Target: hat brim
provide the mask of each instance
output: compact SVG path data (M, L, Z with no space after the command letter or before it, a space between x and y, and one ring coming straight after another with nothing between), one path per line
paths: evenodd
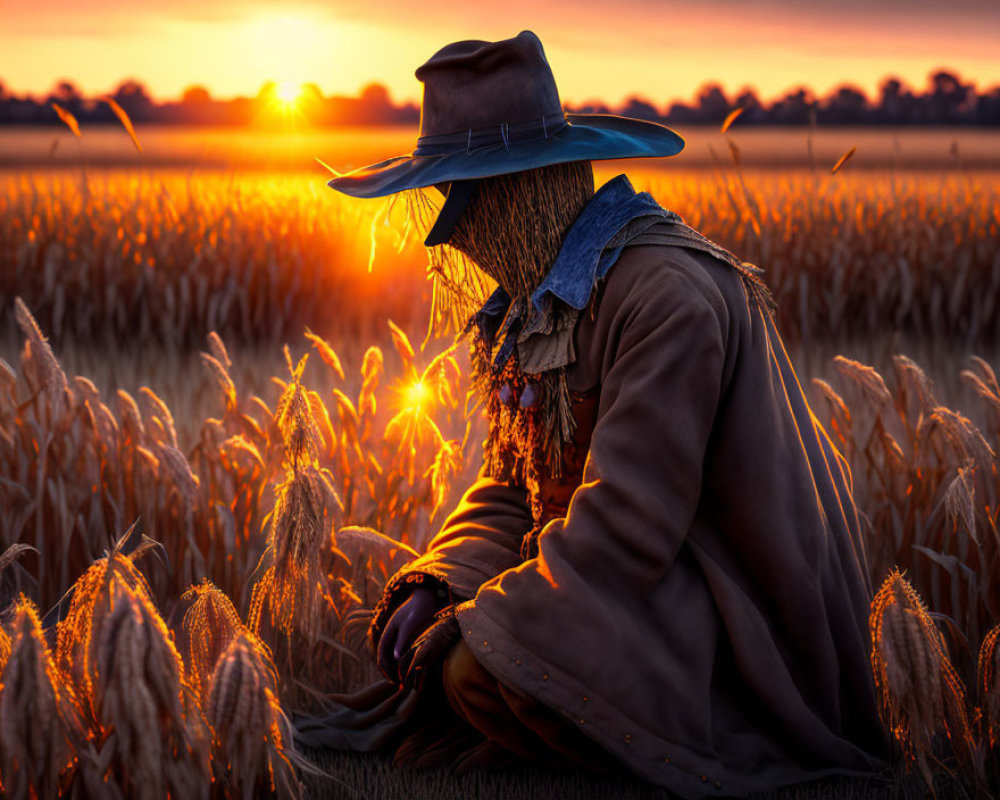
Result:
M550 136L483 147L477 149L430 156L401 155L339 176L327 182L330 187L354 197L365 198L381 197L409 189L424 187L440 182L480 178L526 170L559 163L643 157L667 157L675 155L683 149L684 141L676 132L658 123L612 115L567 115L568 123Z

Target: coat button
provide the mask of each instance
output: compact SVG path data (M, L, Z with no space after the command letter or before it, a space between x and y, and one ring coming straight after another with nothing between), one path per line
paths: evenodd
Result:
M665 757L664 759L664 763L668 764L670 763L670 759L669 757Z
M517 665L521 665L522 663L521 659L515 657L514 662Z
M549 679L549 675L546 673L541 676L542 680L546 681Z
M585 695L581 699L585 702L589 701L589 697Z
M630 744L632 741L632 736L631 734L627 734L624 736L624 740L626 744Z
M702 775L701 777L701 781L704 783L708 783L708 779L706 775Z

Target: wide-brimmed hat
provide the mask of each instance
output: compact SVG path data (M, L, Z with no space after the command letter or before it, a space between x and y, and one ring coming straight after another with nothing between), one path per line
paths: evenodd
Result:
M672 156L683 150L684 139L662 124L614 115L564 114L555 81L538 37L532 31L522 31L517 37L496 42L469 40L446 45L415 71L417 79L424 83L419 135L415 150L345 174L329 181L328 186L354 197L379 197L414 188L445 184L468 197L476 179L573 161Z

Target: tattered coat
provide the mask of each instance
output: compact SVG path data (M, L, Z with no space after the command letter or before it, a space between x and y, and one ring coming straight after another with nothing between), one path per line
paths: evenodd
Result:
M848 467L811 411L769 313L724 250L697 244L689 229L668 217L624 246L592 290L573 327L567 378L576 403L577 431L572 449L582 454L562 511L545 523L537 537L537 556L522 558L522 539L534 525L524 489L483 478L471 487L423 556L407 565L388 586L387 608L396 606L418 575L441 581L459 601L460 632L478 660L499 679L557 710L638 774L683 796L738 795L828 775L872 772L884 766L886 743L877 715L869 664L867 620L870 591Z

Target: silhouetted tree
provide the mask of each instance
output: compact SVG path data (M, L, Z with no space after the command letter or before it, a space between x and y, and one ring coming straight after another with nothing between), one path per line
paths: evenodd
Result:
M619 113L624 116L635 117L633 118L655 121L661 119L661 115L654 105L648 101L640 97L634 95L627 98Z
M183 92L181 102L186 105L197 106L208 105L211 101L211 96L209 92L205 87L198 85L187 87Z
M73 83L67 80L62 80L57 82L43 102L43 107L47 107L53 102L57 103L78 118L82 116L84 101L82 94Z
M373 124L387 123L392 121L393 107L388 90L384 85L377 83L371 83L362 89L358 98L354 103L354 113L358 122Z
M977 124L986 125L1000 125L1000 86L996 86L990 91L978 95L976 107L974 115L974 120Z
M817 113L817 118L820 123L847 124L860 124L866 121L868 113L868 100L864 92L853 86L846 85L838 88L824 100Z
M879 93L880 97L877 109L877 118L879 122L892 123L900 123L904 121L909 111L911 95L909 91L905 89L903 82L895 77L890 77L883 80L880 86Z
M578 106L567 106L566 109L568 113L589 114L608 114L615 113L609 106L597 100L589 100Z
M931 75L929 83L928 101L930 119L936 122L952 123L959 121L962 116L973 108L975 104L975 91L971 84L963 84L957 76L947 71L938 71Z
M789 125L804 125L809 123L810 110L815 102L812 94L807 88L798 88L786 94L772 105L770 111L771 121L778 124Z
M65 80L60 80L54 87L49 96L49 100L57 102L64 106L68 106L73 107L78 106L82 103L83 97L81 93L75 85L71 81Z
M204 86L194 85L184 89L179 103L166 104L156 108L156 119L168 122L178 122L196 124L219 124L227 121L223 112L226 107L222 104L213 102L210 93Z
M755 92L752 88L746 88L733 100L733 107L744 109L740 117L740 125L763 123L767 121L767 114Z
M150 118L153 102L144 85L134 79L128 79L120 84L111 96L126 112L134 121L143 121Z
M696 100L699 111L700 121L713 124L722 122L730 111L730 105L721 86L715 83L702 85L698 92Z
M391 105L391 99L388 90L384 85L377 83L370 83L363 88L360 93L359 98L360 103L364 106L375 108L385 107Z
M817 103L809 89L795 86L771 104L762 103L752 88L743 88L730 102L720 84L710 81L699 88L693 102L672 102L666 114L651 100L633 94L615 109L595 99L567 111L571 113L611 113L676 124L719 124L734 107L744 108L739 124L808 125L813 118L825 124L863 123L874 124L1000 125L1000 85L981 91L949 70L939 70L929 75L926 90L912 90L899 77L889 76L880 83L877 97L871 101L859 88L843 85ZM134 120L213 125L237 125L286 119L263 111L276 106L278 87L274 82L265 83L254 98L213 99L204 86L188 86L179 101L155 103L141 82L127 79L111 95ZM419 107L410 102L396 106L384 84L369 83L356 96L324 96L316 84L304 84L297 107L312 125L414 123L419 119ZM27 95L15 96L0 80L0 124L60 124L49 104L54 101L70 109L83 123L118 123L107 104L87 100L70 80L60 80L44 100Z
M693 124L699 121L700 111L683 102L678 101L671 104L667 113L666 120L673 124Z

